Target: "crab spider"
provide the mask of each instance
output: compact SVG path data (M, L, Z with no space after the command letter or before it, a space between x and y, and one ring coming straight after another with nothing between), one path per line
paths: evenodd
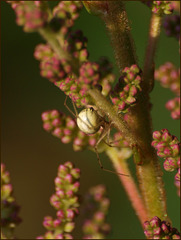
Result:
M112 171L108 169L105 169L102 164L97 150L99 143L103 140L108 146L113 147L109 141L110 130L111 126L111 122L108 122L99 112L96 108L95 106L89 105L88 104L88 108L83 109L78 115L78 113L74 102L72 101L75 113L68 107L66 103L67 101L67 95L64 102L65 107L71 112L76 119L77 125L81 131L88 135L93 134L94 134L99 131L99 130L102 126L103 130L102 133L101 133L99 138L94 147L95 151L97 156L98 162L102 170L116 174L126 176L130 176L128 175L127 175ZM108 142L104 141L104 139L107 135L107 141Z

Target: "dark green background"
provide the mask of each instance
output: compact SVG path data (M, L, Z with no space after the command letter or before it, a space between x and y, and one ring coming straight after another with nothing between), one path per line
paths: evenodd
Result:
M1 2L1 24L2 76L2 161L6 163L7 168L10 172L16 198L18 203L22 206L21 215L23 222L17 227L16 234L18 238L29 239L33 238L45 232L42 226L42 220L45 215L54 215L54 210L49 204L49 198L54 191L54 179L57 173L57 169L58 165L67 161L72 161L75 165L81 169L81 187L80 191L82 195L92 186L103 183L107 186L108 192L111 202L108 219L112 227L112 231L108 238L127 239L139 239L144 237L141 227L136 216L116 175L107 173L100 170L95 154L91 151L77 152L73 152L71 144L63 145L58 138L52 136L43 130L42 126L41 115L42 112L49 109L58 109L67 112L63 104L65 94L47 80L39 76L39 62L34 59L33 54L35 46L43 41L37 33L24 33L21 27L17 26L15 22L15 15L8 3ZM89 15L84 9L75 25L75 29L81 29L88 38L88 48L90 52L90 60L95 61L101 56L108 56L110 60L114 63L113 51L103 24L97 17ZM147 38L150 15L149 9L139 2L127 2L126 6L131 24L133 37L135 41L137 55L139 59L139 64L142 68ZM154 130L160 130L165 127L173 134L179 137L179 121L171 119L169 111L166 110L164 106L167 101L175 96L169 89L164 89L156 82L154 90L151 94L151 98L153 105L152 113ZM162 31L157 53L156 66L157 67L167 61L171 61L178 67L179 63L178 41L172 38L167 38ZM174 184L174 173L169 173L164 171L164 177L167 198L168 212L174 227L179 227L179 201ZM111 169L111 164L104 155L100 155L105 167ZM76 236L79 236L81 225L77 218L77 225ZM117 70L115 66L115 74Z

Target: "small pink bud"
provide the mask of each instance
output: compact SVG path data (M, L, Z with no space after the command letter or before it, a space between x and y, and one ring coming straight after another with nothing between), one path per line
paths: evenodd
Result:
M61 225L61 221L62 222L60 219L56 219L53 221L53 225L55 229L56 228Z
M75 215L73 210L71 209L67 209L66 214L66 215L69 220L73 220L73 219Z
M161 135L160 131L154 131L153 134L153 138L157 140L160 140L162 135Z
M178 144L173 144L175 145L171 145L171 148L173 152L173 156L176 157L179 155L179 149L180 151L179 146Z
M70 182L68 183L72 183L73 179L72 180L72 175L71 174L67 174L64 178L64 180Z
M63 219L64 217L64 211L62 210L57 211L57 214L56 214L58 218Z
M59 187L61 187L62 183L62 179L61 181L60 177L56 177L54 181L56 186Z
M162 139L164 142L168 142L172 141L172 137L170 133L168 132L164 132L162 135Z
M51 227L53 223L53 220L51 216L46 216L48 217L45 217L43 222L43 226L47 228Z
M68 190L66 193L67 197L71 198L74 194L72 190Z
M43 124L43 128L47 131L49 131L53 128L52 127L51 123L47 122Z
M63 199L65 195L64 191L61 189L57 191L56 190L56 195L61 199Z
M62 137L61 138L62 143L66 144L71 142L72 138L73 137L67 135Z
M41 116L42 120L45 121L49 120L49 112L43 112Z

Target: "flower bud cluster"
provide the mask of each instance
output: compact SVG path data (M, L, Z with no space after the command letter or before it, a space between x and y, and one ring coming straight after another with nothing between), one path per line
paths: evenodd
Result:
M51 205L56 209L56 219L54 219L50 216L46 216L44 219L43 224L47 231L43 236L36 237L38 239L73 239L70 233L73 231L75 225L74 221L75 217L78 213L79 202L77 193L80 185L79 181L80 175L80 171L78 168L74 168L72 162L66 162L66 163L58 167L58 173L55 179L55 194L51 195L50 201Z
M14 197L13 196L13 188L11 183L10 182L10 175L8 171L6 171L5 166L2 162L1 167L1 212L1 222L2 232L6 238L6 233L7 235L7 239L12 233L12 231L21 221L20 217L18 216L20 208L17 204ZM5 231L3 230L6 229Z
M15 12L16 16L16 21L17 25L22 26L25 32L31 32L43 27L47 25L48 21L48 16L47 5L45 1L6 1L11 4L12 7Z
M165 104L167 105L165 105L168 110L171 111L171 117L174 119L180 119L180 97L176 97L176 98L170 100Z
M163 129L160 131L155 131L153 134L153 138L152 145L157 151L157 155L165 159L164 165L164 169L171 172L175 170L177 170L177 172L175 176L175 184L178 189L178 194L181 194L179 193L180 183L180 144L176 136L171 135L168 131L167 129Z
M59 60L58 56L51 48L48 44L41 44L36 47L34 55L36 59L40 61L40 73L42 77L45 77L49 79L49 81L54 83L58 81L63 78L67 77L71 72L71 66L63 59Z
M170 223L165 221L161 221L161 219L156 216L149 221L146 221L144 224L144 233L148 240L149 239L180 239L180 234L176 228L171 227L171 225Z
M136 102L136 98L138 93L138 90L141 91L141 86L140 88L141 80L141 72L137 65L133 65L129 68L127 67L122 71L123 73L124 74L120 77L119 82L111 93L111 99L114 105L116 105L119 111L126 112L130 106L131 106Z
M171 1L153 1L152 4L152 12L156 14L171 14L173 11L173 7L171 3Z
M84 36L82 31L80 30L74 31L76 32L71 31L66 38L66 41L65 39L63 49L71 54L72 57L79 60L79 63L83 63L83 62L87 61L88 57L87 42L88 41L86 37Z
M56 32L58 31L62 34L65 35L70 29L73 25L75 20L78 18L82 5L80 1L61 1L58 5L54 7L51 18L50 10L46 1L8 1L6 2L10 3L16 14L16 21L17 25L22 26L25 32L30 32L35 31L42 27L49 26L52 30Z
M107 213L108 213L108 210L110 203L109 199L106 196L106 189L104 185L97 185L99 186L92 187L86 197L86 207L84 210L86 215L86 219L83 225L83 229L84 235L83 239L105 239L105 236L109 233L110 229L110 225L109 224L105 222Z
M68 143L73 142L73 149L76 151L80 151L84 149L88 146L92 148L94 147L100 134L100 132L97 133L93 135L87 135L81 131L79 129L76 124L75 120L69 116L67 116L59 111L55 110L51 110L46 112L42 113L43 127L46 131L51 132L52 135L58 137L62 142L63 143Z
M70 64L64 59L59 59L58 55L53 51L49 45L41 44L36 47L34 55L36 59L40 61L40 67L41 75L47 78L63 91L75 102L78 107L85 105L90 104L90 99L87 95L87 91L93 86L101 85L102 89L102 94L107 96L111 90L111 83L115 80L114 75L110 72L112 71L112 67L109 62L106 58L102 58L97 62L91 62L87 61L82 64L79 69L78 77L72 74L71 75L72 68ZM80 63L88 57L88 53L86 47L86 37L85 39L80 31L78 31L73 34L68 35L72 40L65 42L65 50L75 57Z
M155 79L159 81L163 87L168 88L170 88L176 95L180 95L180 70L175 67L171 62L166 62L166 63L160 66L155 72Z
M156 14L171 14L173 12L174 6L172 3L172 1L151 1L143 0L142 2L152 9L152 12Z
M172 15L170 16L166 16L163 23L163 26L165 30L166 35L170 37L174 37L179 40L180 36L180 15Z
M166 104L166 108L171 111L171 115L173 119L179 119L180 117L180 70L175 67L172 63L168 62L158 68L155 72L155 80L156 78L159 82L160 80L161 85L166 88L170 88L177 96L177 97L173 99L168 101Z
M79 17L79 13L82 8L82 3L79 1L61 1L54 7L53 12L53 17L50 22L50 25L54 31L58 31L64 35L67 33L74 24L75 20Z

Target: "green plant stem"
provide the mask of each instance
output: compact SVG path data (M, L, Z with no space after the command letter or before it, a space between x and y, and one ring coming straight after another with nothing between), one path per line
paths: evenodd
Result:
M136 58L135 53L133 46L134 43L130 34L130 28L127 16L124 5L122 1L106 1L107 3L107 14L102 14L101 17L105 23L107 29L111 39L112 45L114 48L115 58L120 71L123 70L124 67L128 67L136 63Z
M109 119L120 132L125 136L129 143L141 143L141 150L144 149L143 154L144 155L140 154L140 160L143 164L139 166L137 164L137 172L140 185L140 189L141 189L145 204L147 212L149 218L156 216L160 217L162 219L166 219L167 214L166 209L165 196L161 177L161 173L157 159L151 146L151 142L146 141L146 143L142 138L139 142L139 138L135 140L135 136L133 135L131 131L118 115L116 111L112 105L107 100L97 89L92 89L87 92L92 98L95 102L97 107L107 115ZM140 137L144 136L141 133Z
M112 162L117 172L120 173L125 174L130 176L128 177L126 177L122 175L118 175L123 185L134 209L135 209L136 214L138 217L143 227L144 222L148 219L147 216L146 207L145 209L144 203L142 199L135 183L128 168L128 166L124 156L128 150L127 149L123 149L121 152L114 148L107 147L106 152L107 156L108 155Z
M127 138L133 147L135 142L138 149L137 159L140 158L139 163L142 165L137 165L137 173L138 177L148 216L150 218L157 216L163 219L167 219L166 206L166 202L162 179L161 178L162 175L156 155L151 145L152 137L152 124L150 114L150 105L148 91L142 91L138 97L137 104L130 109L130 113L128 114L129 121L127 121L128 126L118 122L122 122L111 104L106 102L101 94L93 90L88 92L97 104L95 105L104 112L113 123L116 128ZM129 30L130 29L125 11L122 2L118 1L107 1L108 7L107 13L100 17L105 21L114 49L117 62L119 69L124 68L136 63L135 52ZM152 43L149 50L151 54L148 61L145 65L146 70L150 67L149 62L153 63L156 49L156 43L158 39L161 19L153 14L151 26L153 26L151 31L152 37ZM144 82L149 82L150 71L148 75L145 69ZM155 31L155 26L157 30Z
M145 56L143 72L143 77L144 81L143 82L144 86L144 91L151 91L153 87L154 83L154 59L157 47L158 39L160 35L161 26L162 20L162 15L152 13L150 24L149 37L147 47L145 52Z

